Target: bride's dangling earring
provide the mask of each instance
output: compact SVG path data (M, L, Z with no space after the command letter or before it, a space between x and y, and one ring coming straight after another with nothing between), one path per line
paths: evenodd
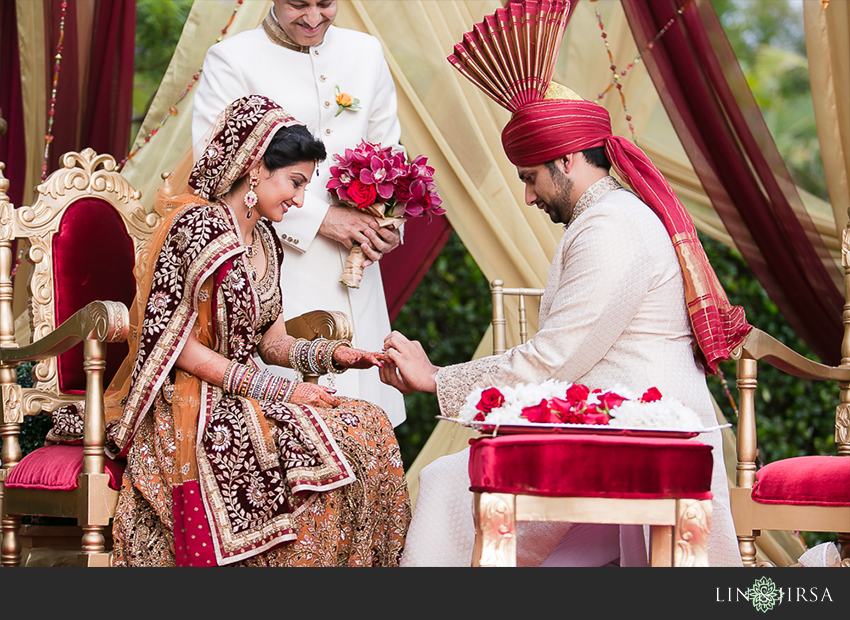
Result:
M257 204L258 197L255 191L255 187L258 185L259 179L256 177L250 175L250 187L244 198L244 204L248 209L247 218L251 220L253 207Z

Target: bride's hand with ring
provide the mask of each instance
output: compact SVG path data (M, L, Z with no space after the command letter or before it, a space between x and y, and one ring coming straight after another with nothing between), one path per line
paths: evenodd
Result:
M387 357L382 353L377 353L349 347L345 346L340 346L333 352L333 361L340 366L344 368L357 369L368 369L376 366L380 368Z

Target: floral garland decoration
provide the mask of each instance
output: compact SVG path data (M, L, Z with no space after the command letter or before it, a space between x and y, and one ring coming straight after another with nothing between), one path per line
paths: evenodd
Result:
M54 138L52 130L54 122L55 110L55 106L57 99L57 92L58 80L61 63L64 40L67 5L67 1L61 2L61 9L59 29L59 35L56 48L54 70L47 128L45 139L44 157L41 172L41 182L46 180L49 155L50 146Z
M188 94L200 78L202 69L199 69L193 76L187 86L174 103L169 108L168 113L150 132L141 143L132 149L130 153L126 156L117 164L116 171L121 171L126 162L133 158L143 147L150 142L153 137L165 124L169 118L179 112L177 106ZM233 22L239 7L243 4L244 0L237 0L237 4L233 11L227 24L221 31L221 35L216 39L215 43L221 42L228 31Z
M633 142L637 143L634 127L632 123L632 118L628 110L620 79L638 63L646 52L652 50L655 44L674 24L676 20L694 0L690 0L677 10L677 15L670 19L660 31L651 39L631 62L622 70L618 70L611 51L600 12L597 7L595 10L598 23L609 60L610 68L612 72L612 80L605 90L598 95L597 101L601 100L614 86L619 92L626 120L632 135ZM591 0L594 4L598 0Z

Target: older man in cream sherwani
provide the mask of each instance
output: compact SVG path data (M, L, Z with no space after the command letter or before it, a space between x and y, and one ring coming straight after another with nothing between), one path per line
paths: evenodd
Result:
M282 223L274 224L286 248L281 280L286 319L317 309L342 311L353 321L355 347L379 351L390 326L379 266L375 262L400 243L397 231L373 228L374 217L337 205L325 188L334 155L355 147L363 140L399 148L400 131L395 87L379 41L367 34L331 26L337 10L337 0L275 0L271 11L259 28L237 34L212 46L207 53L194 99L192 142L199 142L219 113L234 99L250 94L261 94L272 99L309 128L326 146L329 158L318 166L318 174L308 184L304 208L290 212ZM383 408L395 427L405 420L403 395L381 383L376 368L334 376L335 386L339 394L365 399ZM352 242L361 243L367 258L363 279L359 289L351 289L339 283ZM357 108L340 109L336 101L336 89L359 100ZM290 369L274 369L291 377Z
M705 427L717 426L715 414L705 378L705 369L724 357L749 329L740 310L730 306L702 252L692 224L659 173L636 147L611 135L609 114L600 106L581 100L541 100L516 111L502 135L504 147L526 187L525 201L545 211L555 223L565 224L565 233L554 256L540 310L539 331L529 342L499 355L441 368L432 365L420 345L393 331L384 342L394 365L385 364L381 377L402 391L436 391L443 416L456 416L471 391L481 387L539 383L550 378L606 389L624 385L639 394L652 386L696 411ZM418 496L401 566L470 566L474 536L467 450L443 457L421 470ZM517 534L517 564L553 566L644 566L647 562L644 529L639 526L519 523ZM699 436L713 448L712 523L707 546L710 565L741 566L730 509L720 430ZM612 162L642 197L635 196L607 174ZM695 330L702 358L694 356Z

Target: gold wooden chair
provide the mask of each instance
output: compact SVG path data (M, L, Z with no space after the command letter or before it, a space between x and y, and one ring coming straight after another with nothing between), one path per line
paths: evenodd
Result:
M533 288L505 288L503 280L497 279L491 282L492 309L493 313L492 323L493 345L493 354L503 354L507 349L507 319L505 301L505 296L516 296L518 307L519 344L524 344L528 339L528 326L526 297L541 298L545 289Z
M500 435L493 437L479 436L471 441L470 470L475 536L472 566L516 566L516 521L553 521L610 524L637 524L650 526L650 565L655 566L707 566L706 544L711 520L710 486L712 463L711 446L679 438L647 440L639 438L599 435L544 434ZM505 295L518 295L519 344L528 340L525 297L541 297L543 289L505 288L502 280L492 281L494 354L503 353L507 347ZM627 452L635 481L623 481L623 468L611 467L607 474L600 477L598 472ZM543 459L545 467L528 466ZM564 472L554 477L545 472Z
M135 260L160 218L145 212L139 193L115 169L115 158L88 150L64 155L61 167L38 186L36 202L30 207L13 207L5 194L6 179L0 201L0 388L2 392L2 470L0 474L0 499L2 503L2 565L17 566L21 559L20 527L22 515L76 518L82 532L79 563L101 567L110 563L104 530L115 511L121 469L106 459L104 452L103 390L127 353L128 309L136 290L132 272ZM19 435L24 416L46 413L84 399L86 408L83 446L54 446L41 448L24 457L40 469L38 480L28 480L24 488L13 488L5 483L22 460ZM20 346L16 343L13 310L13 242L33 265L28 284L31 343ZM24 388L17 384L17 366L33 361L33 387Z
M80 153L67 153L62 160L63 167L49 176L38 188L34 206L14 208L5 192L9 188L0 163L0 395L2 458L0 473L0 511L3 535L0 556L3 567L21 564L21 521L23 515L75 518L79 524L77 565L108 566L111 562L108 527L116 509L123 463L106 458L103 391L126 356L130 306L136 291L132 269L160 217L145 210L138 193L117 170L114 158L87 149ZM18 436L24 416L42 414L84 399L85 415L82 447L61 445L41 448L23 457ZM20 244L33 266L28 285L31 344L16 343L13 309L13 244ZM317 311L287 321L287 330L299 337L352 338L352 331L344 313ZM25 388L17 383L17 366L33 361L33 387ZM319 377L305 376L306 381L317 382ZM23 484L16 479L28 472ZM59 541L65 534L52 536Z
M793 351L765 332L754 328L732 357L737 361L737 385L740 396L737 430L737 467L736 484L730 491L731 508L744 566L756 566L756 542L762 531L779 530L837 533L842 556L847 564L850 554L850 223L843 233L842 252L846 300L843 313L844 333L841 345L841 363L835 367L819 364ZM835 414L835 434L836 456L802 456L771 462L757 469L757 421L755 406L758 362L767 363L784 372L803 379L834 382L838 385L840 392Z

